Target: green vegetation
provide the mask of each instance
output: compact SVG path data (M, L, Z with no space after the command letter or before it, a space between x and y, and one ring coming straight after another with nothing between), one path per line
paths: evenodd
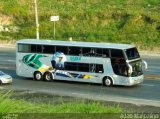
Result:
M139 44L141 48L145 48L149 46L160 46L160 11L159 13L160 5L160 0L112 0L52 0L37 0L38 4L40 31L40 39L53 39L53 22L50 21L50 16L56 15L60 15L60 20L56 24L56 39L68 40L70 36L75 40L87 41L104 42L113 42L130 43ZM16 25L16 30L10 30L13 32L0 32L0 39L14 39L31 38L35 38L36 34L35 29L35 19L34 4L34 0L0 0L0 14L10 17L9 21L11 21L9 25L15 28Z
M12 91L6 92L8 93L0 91L0 118L5 119L36 119L59 119L63 118L64 119L90 119L106 117L110 117L114 119L121 116L119 115L125 111L117 105L113 106L106 106L97 102L91 102L77 101L67 102L67 103L62 101L61 103L55 104L49 102L47 103L40 102L38 103L33 101L33 102L26 101L22 99L19 99L11 98L13 93Z
M44 104L37 104L26 102L22 100L14 100L6 99L0 103L0 112L3 113L118 113L122 112L122 109L120 107L116 106L115 107L109 106L104 107L106 106L101 105L97 102L85 104L84 102L76 102L64 103L56 105Z

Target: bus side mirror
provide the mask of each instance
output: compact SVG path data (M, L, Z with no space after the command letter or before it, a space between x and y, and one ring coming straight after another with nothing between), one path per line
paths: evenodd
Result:
M143 62L145 66L145 71L148 67L147 62L143 60L142 62Z

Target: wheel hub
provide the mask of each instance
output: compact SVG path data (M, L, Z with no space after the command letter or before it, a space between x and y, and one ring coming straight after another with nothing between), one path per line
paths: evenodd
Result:
M37 74L36 77L36 79L39 79L37 80L41 79L41 75L39 74Z

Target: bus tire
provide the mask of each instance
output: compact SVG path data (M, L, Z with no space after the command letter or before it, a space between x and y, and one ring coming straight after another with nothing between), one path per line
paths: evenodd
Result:
M35 71L34 74L34 79L38 81L41 81L43 78L43 76L41 72L39 71Z
M103 85L109 87L113 86L113 82L111 78L107 76L103 78Z
M47 71L48 72L45 72L43 77L44 81L49 81L47 82L52 81L53 81L53 76L51 72Z

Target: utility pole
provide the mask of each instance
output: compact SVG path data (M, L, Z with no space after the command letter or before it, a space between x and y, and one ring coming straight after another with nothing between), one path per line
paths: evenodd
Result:
M37 0L34 0L35 4L35 13L36 25L36 38L39 39L39 29L38 16L37 4Z

